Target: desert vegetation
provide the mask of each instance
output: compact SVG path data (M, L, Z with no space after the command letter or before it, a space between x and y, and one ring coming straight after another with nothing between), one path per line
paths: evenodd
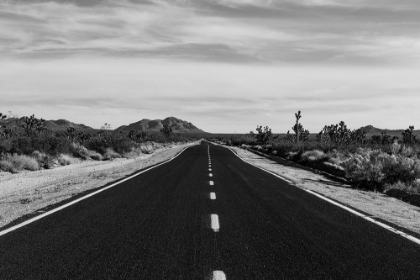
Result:
M236 134L223 137L214 137L210 140L235 146L239 146L273 156L278 156L329 174L344 179L355 188L380 192L386 192L397 189L408 194L420 194L420 142L414 133L414 126L410 126L399 135L387 135L386 131L378 135L367 136L366 132L361 129L350 130L343 120L336 124L326 125L318 134L310 134L300 122L302 115L300 111L295 114L296 121L292 127L293 133L288 132L282 135L274 135L269 127L257 126L256 133L252 132L244 135Z
M105 123L99 130L79 131L70 126L64 131L54 131L47 128L45 120L32 115L28 117L15 118L18 125L0 125L0 170L15 173L24 170L33 171L43 169L49 169L58 166L73 164L88 160L112 160L118 158L133 158L143 154L149 154L166 144L177 142L186 142L193 139L173 132L170 126L164 127L161 132L127 131L113 131L109 123ZM8 116L0 113L0 120L6 120Z

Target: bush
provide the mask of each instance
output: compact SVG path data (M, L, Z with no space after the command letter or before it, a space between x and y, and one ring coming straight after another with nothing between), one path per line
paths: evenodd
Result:
M135 148L133 148L130 152L126 153L123 154L123 157L129 159L135 158L141 155L142 153L140 145L139 147Z
M7 172L16 173L19 172L15 169L13 164L12 163L12 162L5 160L1 160L0 163L0 170L6 171Z
M29 155L36 160L40 166L41 166L48 169L52 167L52 161L51 157L46 154L36 150Z
M389 183L385 184L384 188L385 192L390 191L388 190L395 189L402 190L408 193L415 193L420 194L420 183L419 181L415 181L411 183L407 183L399 181L398 181L394 183Z
M328 157L323 151L317 150L310 150L312 151L307 151L301 154L300 161L304 162L317 161L324 161L328 159Z
M400 181L404 183L410 184L420 177L420 161L416 158L410 158L400 155L392 155L384 158L383 168L382 172L384 173L384 178L383 182L391 184L396 183Z
M382 191L385 184L394 184L399 181L408 184L412 184L416 179L420 177L420 161L416 158L410 158L400 155L390 155L379 150L359 149L357 153L350 155L349 159L343 162L341 165L344 169L346 173L346 177L355 182L363 183L366 185L373 187L373 189Z
M118 153L117 153L111 148L107 148L107 149L104 155L104 159L107 160L112 160L117 158L121 158L122 156Z
M384 160L388 155L379 150L360 150L358 153L351 155L349 159L345 161L341 164L344 169L346 173L346 177L354 182L363 183L364 186L369 185L369 188L373 188L375 190L382 190L381 184L384 177L383 168L383 164Z
M21 155L13 154L14 155L7 154L2 160L2 169L9 172L14 172L23 170L27 170L34 171L39 170L39 166L38 162L33 158L25 155Z
M94 151L92 151L78 144L72 143L71 148L72 146L72 153L74 157L83 159L85 160L90 159L97 160L99 161L103 159L102 155Z
M61 164L59 165L64 166L74 164L80 163L80 160L70 155L64 154L60 154L57 158L58 164Z

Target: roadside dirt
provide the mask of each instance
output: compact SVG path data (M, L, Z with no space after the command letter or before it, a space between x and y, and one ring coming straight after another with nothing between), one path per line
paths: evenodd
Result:
M236 147L230 147L241 157L246 161L275 173L293 182L294 185L300 188L314 191L340 202L345 205L353 207L401 227L415 232L420 233L420 208L401 201L381 193L368 192L350 188L349 186L329 179L322 175L318 174L296 167L282 165L246 150Z
M130 174L136 171L164 161L174 156L183 149L188 146L196 145L198 142L180 145L175 145L171 147L158 149L152 154L142 155L134 159L116 159L112 161L88 161L77 164L46 170L31 172L23 172L16 174L12 174L4 172L0 172L0 227L4 226L16 219L27 214L33 213L45 207L62 201L84 191L97 188Z

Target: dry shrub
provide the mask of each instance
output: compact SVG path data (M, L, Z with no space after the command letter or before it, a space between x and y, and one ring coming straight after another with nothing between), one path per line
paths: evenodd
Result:
M105 153L104 155L104 159L107 160L112 160L117 158L121 158L122 157L119 153L115 152L112 148L107 148Z
M10 172L15 172L23 170L27 170L34 171L41 169L37 161L33 158L29 156L13 154L13 155L8 154L4 158L3 156L1 167L4 170Z
M89 159L97 160L99 161L103 159L102 155L94 151L89 150L83 146L73 143L71 145L73 153L73 156L79 158L86 160Z
M319 161L324 161L328 158L326 154L322 151L318 150L310 150L312 151L307 151L301 154L301 156L300 160L304 162Z
M33 152L29 155L33 158L38 162L38 164L44 168L48 169L52 167L53 166L53 162L51 157L48 155L44 153L37 150Z
M74 164L80 163L80 160L70 155L64 154L60 154L57 158L58 163L62 166L64 166Z
M135 158L140 156L142 153L141 148L139 147L137 148L133 148L130 152L126 153L123 154L123 157L129 159Z
M375 189L382 190L385 184L395 184L399 181L405 184L411 185L416 179L420 177L420 160L415 157L411 158L400 155L390 155L379 150L359 149L356 154L350 155L349 159L343 162L341 165L346 172L346 177L355 182L365 182L373 185Z
M103 160L103 156L102 155L98 153L93 151L89 151L89 155L88 153L89 158L91 158L93 160L99 161Z
M6 171L7 172L16 173L18 172L14 167L12 163L6 160L1 160L0 163L0 170Z
M415 181L411 183L401 182L402 181L397 181L397 182L390 184L392 183L385 184L384 188L385 192L392 189L397 189L405 191L408 193L411 193L420 194L420 183L419 181Z

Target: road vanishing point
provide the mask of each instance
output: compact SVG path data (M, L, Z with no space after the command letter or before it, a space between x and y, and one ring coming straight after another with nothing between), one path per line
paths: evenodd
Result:
M229 149L202 141L200 145L191 146L172 160L127 179L120 183L15 229L0 236L0 279L242 279L420 279L420 245L383 228L301 189L275 176L244 162Z

